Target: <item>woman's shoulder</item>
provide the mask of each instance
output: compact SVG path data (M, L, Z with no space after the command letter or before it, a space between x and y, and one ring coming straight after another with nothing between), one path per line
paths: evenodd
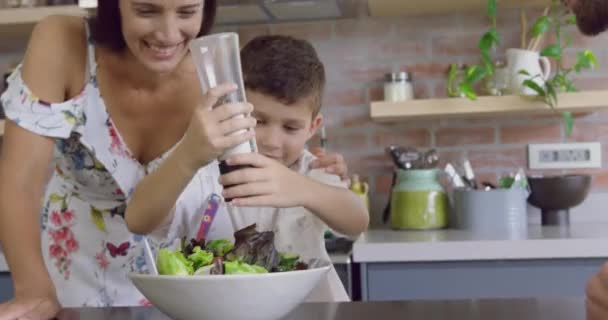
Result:
M60 102L65 100L65 95L77 83L81 87L85 79L87 44L85 22L82 17L52 15L45 18L36 24L31 34L25 56L23 60L23 78L38 96L50 102Z

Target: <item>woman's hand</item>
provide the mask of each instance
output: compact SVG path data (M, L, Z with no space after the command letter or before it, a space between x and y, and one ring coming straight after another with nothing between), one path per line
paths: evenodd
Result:
M587 285L586 296L586 306L587 320L601 320L608 319L608 263L606 263L596 275L590 279Z
M248 103L235 103L221 104L215 108L215 104L221 103L222 98L236 90L236 86L232 84L223 84L208 91L205 96L202 105L195 109L189 126L180 147L185 151L181 153L185 163L190 169L195 170L208 164L221 155L227 150L244 142L251 140L255 135L254 130L256 123L255 118L249 116L254 107ZM242 114L242 117L235 117Z
M47 320L55 318L59 313L62 308L54 295L21 295L10 301L2 304L0 304L0 320L16 320L24 319L31 320Z

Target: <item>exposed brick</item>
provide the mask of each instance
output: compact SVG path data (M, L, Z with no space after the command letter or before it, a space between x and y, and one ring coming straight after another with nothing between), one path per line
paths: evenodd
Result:
M428 33L432 33L436 32L440 33L451 32L458 29L459 20L456 15L426 15L422 16L410 16L401 18L395 22L396 31L398 35L409 34L419 34L421 29L422 29Z
M464 151L447 151L439 150L440 162L440 167L443 168L450 162L453 166L457 166L461 165L462 160L464 159L465 153Z
M383 152L379 152L371 155L357 155L349 156L349 160L350 172L363 172L369 175L385 174L390 173L394 170L394 166L389 156Z
M383 101L384 99L384 90L382 86L375 86L368 89L370 100L371 101Z
M430 144L430 132L426 129L413 129L407 130L377 131L373 137L373 142L374 146L384 148L391 145L414 147L428 147Z
M578 31L576 28L573 28L566 33L572 37L572 45L571 47L579 49L585 49L589 48L595 52L597 47L597 51L604 50L605 44L608 39L608 35L604 34L600 34L596 36L587 36Z
M577 88L581 91L588 90L604 90L608 89L608 77L577 77L573 82ZM607 103L608 106L608 100Z
M249 41L258 36L266 35L270 34L270 26L263 24L259 24L261 25L256 25L242 26L238 28L239 39L240 41L240 45L243 46L249 42Z
M442 147L451 147L465 145L494 144L495 140L494 128L481 127L479 128L446 128L438 129L435 133L437 146Z
M526 149L522 147L521 148L496 150L481 150L469 151L468 154L469 159L474 170L478 170L482 171L487 170L499 170L505 168L514 171L519 167L523 168L527 168Z
M344 106L361 105L366 103L363 89L353 88L355 89L335 90L328 90L325 94L323 100L323 105L329 107L340 106Z
M475 55L479 54L478 44L481 34L478 32L473 32L469 34L445 35L436 37L432 42L433 48L433 54L450 55Z
M338 147L343 150L362 150L366 149L370 147L367 133L344 133L340 132L340 128L331 128L327 130L328 148L333 149Z
M347 68L342 72L342 76L348 81L359 81L367 83L373 82L382 83L386 74L392 71L392 67L388 64L384 64L376 65L378 64L366 63L368 64L346 65L343 66Z
M568 139L570 141L588 142L591 141L608 141L608 123L594 123L576 122L575 122L572 134Z
M438 78L446 78L451 64L435 62L431 62L429 63L423 63L413 64L409 63L402 66L401 69L410 72L413 76L414 81L419 79Z
M374 189L375 193L384 194L389 194L391 191L392 181L393 177L392 174L386 174L382 175L376 176L375 181L375 187Z
M397 42L393 41L387 41L381 45L378 51L384 53L389 58L398 58L405 59L413 57L418 58L424 57L424 55L429 53L430 43L427 39L408 38Z
M433 55L462 56L473 55L478 56L480 55L480 51L478 47L479 40L483 33L478 30L468 30L467 32L451 35L447 34L436 37L433 41ZM509 48L519 48L520 46L519 34L514 32L501 32L501 41L497 51L503 52Z
M312 41L326 41L332 38L333 21L317 21L315 22L311 22L291 23L278 25L273 31L273 34L277 34L288 35L298 38L306 39Z
M561 136L562 126L559 124L550 124L546 125L529 125L507 126L500 128L500 142L504 144L513 144L517 143L522 144L529 143L552 142L556 142L560 140Z
M335 26L336 37L342 38L357 37L386 37L392 30L392 19L349 19L347 20L342 20L336 21Z

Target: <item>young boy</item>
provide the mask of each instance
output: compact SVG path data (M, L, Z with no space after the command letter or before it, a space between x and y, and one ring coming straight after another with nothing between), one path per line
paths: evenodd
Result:
M229 164L242 165L252 165L252 169L243 169L222 176L219 181L224 186L223 197L234 199L228 209L237 230L256 222L258 231L274 230L276 250L299 254L304 261L315 258L329 260L324 243L324 232L327 227L343 235L356 236L365 230L368 224L368 213L361 199L347 189L338 176L331 175L323 170L310 169L310 165L317 158L305 149L305 145L322 123L321 99L325 83L324 67L311 44L305 41L285 36L262 36L252 40L240 51L247 97L254 106L253 116L257 119L256 136L259 153L235 156L229 159ZM308 301L345 301L349 299L334 269L328 275L311 294Z

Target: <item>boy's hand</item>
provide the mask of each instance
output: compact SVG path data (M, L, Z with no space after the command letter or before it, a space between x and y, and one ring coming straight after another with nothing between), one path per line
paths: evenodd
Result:
M608 262L601 269L599 273L588 281L586 293L586 306L587 320L595 320L608 319Z
M310 164L310 169L319 169L324 168L327 173L338 175L342 181L349 182L348 168L343 156L337 153L325 153L324 148L316 147L309 150L318 158Z
M239 206L249 206L280 207L278 208L303 206L302 193L306 190L307 178L288 168L276 161L258 153L250 153L246 154L236 155L227 160L229 165L248 165L254 167L234 171L220 177L220 182L224 187L223 196L226 198L232 198L232 204Z

